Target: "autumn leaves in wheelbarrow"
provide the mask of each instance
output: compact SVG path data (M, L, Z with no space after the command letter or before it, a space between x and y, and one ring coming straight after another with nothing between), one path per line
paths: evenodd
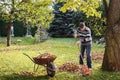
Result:
M33 72L25 71L20 71L22 72L18 73L19 75L28 76L34 76L35 73L39 67L40 66L46 67L45 68L46 72L48 76L53 77L54 77L57 72L68 72L78 74L80 76L87 75L87 73L88 69L86 65L82 66L78 63L74 62L68 62L68 61L64 63L59 66L56 66L54 63L54 62L57 57L56 55L53 55L49 53L41 53L37 55L39 56L36 56L32 57L25 53L22 53L29 58L33 63L34 65L34 70L33 68L34 72L33 74ZM100 54L102 55L91 55L95 57L91 58L95 61L97 61L101 62L102 60L102 56L104 55ZM35 66L38 65L37 67Z

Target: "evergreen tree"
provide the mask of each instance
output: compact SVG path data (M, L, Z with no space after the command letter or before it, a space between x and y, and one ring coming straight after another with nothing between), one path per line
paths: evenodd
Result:
M53 12L55 16L53 21L50 26L50 29L48 31L51 35L53 37L68 37L72 36L72 29L71 29L73 26L73 11L70 10L65 13L63 13L59 10L64 4L65 3L60 3L60 2L54 5L54 12Z
M77 28L79 26L80 22L85 22L86 26L91 28L93 36L95 37L99 37L104 36L104 33L105 27L103 28L105 21L104 22L104 17L90 16L88 18L88 14L86 14L83 10L79 10L79 8L75 9L78 11L73 11L73 9L67 10L65 10L64 14L62 10L61 12L61 8L63 10L65 9L61 7L64 7L65 5L64 3L66 2L58 2L58 3L54 5L54 12L53 12L55 15L54 20L51 24L49 31L49 33L50 33L52 37L71 37L73 32L72 28ZM101 12L103 11L103 7L102 3L99 2L99 7L95 9L98 11ZM69 7L67 9L71 7L69 5Z

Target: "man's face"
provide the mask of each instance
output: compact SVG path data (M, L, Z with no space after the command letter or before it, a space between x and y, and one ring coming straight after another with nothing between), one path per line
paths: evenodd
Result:
M84 27L79 29L82 31L86 30L85 29L85 26L82 26Z

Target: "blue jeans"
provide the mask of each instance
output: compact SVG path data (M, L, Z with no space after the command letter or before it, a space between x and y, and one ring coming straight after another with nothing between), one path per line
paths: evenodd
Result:
M79 63L82 65L85 63L83 62L85 50L86 50L87 63L88 68L92 68L91 53L91 44L83 45L81 43L81 48L80 53L81 51Z

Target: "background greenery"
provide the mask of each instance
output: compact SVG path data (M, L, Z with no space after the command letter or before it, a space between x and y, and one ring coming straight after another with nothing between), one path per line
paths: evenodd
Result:
M52 1L51 0L45 1L42 2L38 0L39 1L35 1L31 2L29 1L25 3L24 1L20 6L15 7L14 20L13 26L14 25L15 36L25 36L25 35L27 31L28 24L32 25L31 26L31 32L33 36L34 36L36 29L37 28L33 28L34 26L41 27L47 27L48 31L52 37L71 37L73 32L73 28L75 28L79 26L79 23L84 21L86 24L86 26L90 27L92 31L92 36L97 37L103 37L104 35L104 31L106 27L105 19L103 15L104 15L104 11L102 2L100 1L99 0L99 5L97 2L96 6L94 4L96 3L92 2L94 3L91 2L92 0L88 3L85 4L92 4L91 8L95 7L94 9L100 13L101 13L101 17L95 16L89 16L84 12L85 10L83 6L81 8L83 9L77 9L76 11L72 10L67 10L67 11L63 13L61 10L61 8L64 9L64 2L58 2L61 0L55 0L52 4ZM6 36L6 31L5 26L8 21L4 20L7 19L4 15L4 18L1 12L0 21L0 36ZM88 11L90 11L89 15L93 15L92 14L91 10ZM17 5L17 1L14 5L14 6ZM34 3L34 4L31 8L31 4ZM15 10L18 8L18 11ZM0 6L1 8L3 7L1 6ZM98 15L96 13L94 14ZM40 4L43 3L45 4ZM8 14L7 16L9 16ZM38 23L39 21L39 25ZM53 5L50 5L51 4Z
M101 13L100 15L102 16L100 17L93 15L95 16L90 16L91 15L95 13L93 12L92 14L91 10L89 10L90 9L93 7L89 7L88 9L87 14L83 11L86 11L85 5L84 7L82 6L79 8L83 7L81 8L85 8L83 9L85 10L77 8L77 10L76 11L69 9L66 8L70 8L74 2L70 4L68 1L66 1L65 2L69 4L66 5L64 2L65 1L62 2L59 2L59 0L58 1L58 3L54 4L53 8L54 10L53 12L55 16L54 15L54 19L51 24L49 30L48 28L48 32L51 34L52 37L71 37L73 33L73 29L77 29L76 28L80 26L78 25L82 22L86 22L85 23L88 28L89 26L92 32L92 36L95 37L103 37L104 35L104 31L106 27L104 26L106 26L105 23L106 25L104 18L104 11L102 2L98 2L100 3L95 5L97 5L97 8L95 10ZM93 4L91 2L86 4L90 4L94 6L94 1ZM65 12L64 12L64 8L67 11ZM61 7L62 9L63 11L61 11ZM90 11L90 13L88 12ZM74 6L75 8L75 5ZM89 17L88 16L89 14Z
M21 21L14 21L13 25L14 29L14 36L19 37L25 36L27 31L27 28L25 27L23 22ZM1 37L5 37L7 35L6 26L6 22L1 20L0 21L0 35ZM38 27L31 27L31 31L30 29L31 33L31 35L34 36L36 32L37 28Z

